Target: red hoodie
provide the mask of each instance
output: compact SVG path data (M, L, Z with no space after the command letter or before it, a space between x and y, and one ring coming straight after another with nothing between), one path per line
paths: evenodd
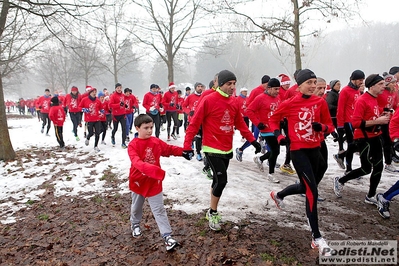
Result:
M63 108L64 107L57 105L59 106L53 106L50 108L49 115L50 120L53 122L54 126L63 126L63 124L65 120L65 112Z
M280 99L279 96L273 97L265 93L263 93L255 98L249 106L248 105L247 112L248 117L256 127L261 121L266 127L266 128L259 131L263 132L273 132L269 125L269 119L277 109L280 103Z
M65 100L65 106L67 106L69 111L70 112L74 113L77 112L81 112L81 108L79 108L79 105L82 99L81 93L76 95L78 97L74 98L72 97L72 93L69 94L67 94Z
M323 98L313 95L312 95L307 99L302 97L303 94L299 93L297 95L289 100L283 101L273 115L269 118L269 124L272 131L280 130L280 122L285 116L288 120L288 132L291 143L290 150L298 150L304 148L313 148L320 147L320 143L324 138L325 133L331 133L334 129L328 108L328 104ZM325 131L319 132L314 131L312 127L312 122L318 122L324 125Z
M87 114L85 111L84 116L84 121L87 122L93 122L100 121L100 110L102 110L102 104L98 98L97 97L93 100L92 100L89 95L88 97L85 97L81 102L79 106L81 108L85 108L89 109L89 112Z
M203 152L211 152L228 153L232 151L232 146L234 131L234 127L239 130L242 136L250 142L254 141L255 139L253 135L245 123L242 117L240 108L234 96L229 97L219 89L214 93L212 93L202 99L187 129L184 144L184 150L191 150L191 144L201 125L202 125L203 137Z
M48 114L50 110L51 104L51 98L50 94L49 96L43 95L45 96L41 96L38 101L38 105L41 113L46 113Z
M182 156L183 150L181 147L170 145L155 137L151 137L147 139L134 138L128 145L128 152L131 162L131 166L129 176L129 186L130 190L144 197L149 197L154 196L162 192L162 182L165 176L165 171L160 168L160 157L178 156Z

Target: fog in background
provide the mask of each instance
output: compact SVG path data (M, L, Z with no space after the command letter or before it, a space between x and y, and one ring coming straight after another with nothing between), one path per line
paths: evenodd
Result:
M134 94L141 99L145 93L149 91L150 84L155 83L165 90L168 86L168 71L165 62L151 51L142 47L130 36L119 39L115 47L110 47L110 42L105 42L101 36L91 35L85 43L78 44L69 40L70 46L59 45L56 40L50 41L37 51L33 52L23 60L23 71L3 78L4 84L5 100L16 100L20 98L34 98L43 94L46 88L54 88L68 94L72 85L78 86L80 93L84 92L87 83L101 91L104 87L113 92L116 81L112 71L114 60L116 65L125 66L124 71L118 72L117 79L124 87L132 88ZM191 86L196 82L201 82L207 85L220 70L229 69L237 75L237 88L245 87L250 90L260 84L261 77L266 74L274 78L283 73L292 77L295 70L295 61L292 49L281 44L276 44L267 37L263 40L255 39L248 32L237 34L207 34L195 39L196 44L181 51L175 59L174 66L174 81L178 88L183 90L187 86ZM356 69L362 69L366 74L382 73L391 67L399 64L397 43L399 42L399 35L394 33L399 23L373 22L359 26L343 28L334 31L324 30L315 35L301 39L302 49L302 66L313 70L317 76L323 77L328 82L333 79L339 79L344 86L348 81L351 72ZM84 71L77 63L84 55L85 63L92 60L92 65L83 76ZM111 21L103 24L114 28L113 32L117 32L117 25ZM117 61L111 51L119 48ZM92 33L82 31L81 36L88 36ZM62 65L62 72L58 69Z

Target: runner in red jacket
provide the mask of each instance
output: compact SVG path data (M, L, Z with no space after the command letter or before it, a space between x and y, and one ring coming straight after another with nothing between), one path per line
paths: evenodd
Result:
M81 109L79 106L82 99L82 97L77 87L76 86L72 86L70 94L67 94L65 98L65 106L68 108L71 121L73 125L73 132L76 140L78 141L81 139L78 137L77 130L78 126L81 125L82 118L82 114Z
M51 102L51 96L50 91L49 89L45 89L45 94L39 98L38 102L37 103L40 109L42 122L43 122L42 125L41 133L44 133L44 128L46 125L47 124L46 136L49 136L49 130L51 126L51 122L48 116L49 110L50 112Z
M204 97L197 109L187 129L184 144L184 150L191 150L191 144L201 125L203 132L203 148L207 161L210 165L214 174L211 189L211 197L210 208L207 212L206 216L209 221L209 227L213 230L221 230L220 222L221 218L217 211L218 202L227 183L227 170L229 162L233 155L232 146L234 132L234 128L240 131L242 136L252 143L255 148L255 153L260 152L261 146L255 139L242 118L241 112L235 97L231 97L236 86L236 76L228 70L224 70L219 73L218 77L219 87L216 92Z
M316 76L310 69L304 69L299 72L297 76L297 82L299 93L289 100L283 101L269 120L270 127L280 143L284 137L280 132L280 121L286 116L288 123L288 132L291 143L290 149L292 161L300 181L301 182L289 186L279 192L272 191L270 195L279 209L284 209L284 204L283 200L287 196L301 194L306 194L306 212L312 233L312 240L311 244L312 248L318 248L320 253L330 248L329 247L319 231L317 206L318 188L318 184L322 180L326 167L326 162L323 158L320 152L320 146L325 134L331 133L334 129L331 118L329 114L327 102L322 98L312 94L316 88ZM331 251L328 253L323 253L324 256L331 255Z
M113 146L116 144L115 138L115 134L118 129L118 124L120 123L121 124L122 132L122 142L121 147L123 148L127 148L126 143L125 145L126 133L126 109L127 105L125 102L125 96L122 91L122 86L119 82L115 86L115 91L111 94L109 103L109 107L112 111L113 125L112 135L111 138L111 142Z
M62 106L61 107L59 101L58 97L52 97L51 99L51 103L52 105L49 112L49 117L52 122L53 122L55 130L55 134L57 141L59 144L61 149L63 150L65 146L65 144L63 138L63 126L65 119L65 112Z

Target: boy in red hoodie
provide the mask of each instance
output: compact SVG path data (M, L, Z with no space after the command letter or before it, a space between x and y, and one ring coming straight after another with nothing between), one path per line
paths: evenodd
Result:
M51 100L51 106L49 112L49 119L53 122L55 130L55 134L58 142L62 150L64 149L65 145L63 138L63 124L65 120L65 112L62 106L60 106L58 97L52 97Z
M167 251L172 250L178 245L177 241L173 239L171 235L172 231L163 202L162 182L165 177L165 171L160 168L160 157L178 156L182 156L188 160L193 156L193 152L184 152L181 147L166 144L165 142L156 137L152 137L153 125L153 120L148 114L139 114L134 121L134 125L138 133L138 137L133 139L128 146L128 152L131 162L131 166L129 176L129 187L132 192L131 214L130 219L131 223L132 235L136 238L142 235L140 224L143 213L143 205L146 197L150 206L155 219L166 246Z

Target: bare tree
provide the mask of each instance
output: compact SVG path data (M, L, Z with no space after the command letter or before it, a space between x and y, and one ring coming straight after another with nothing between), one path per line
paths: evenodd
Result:
M279 44L284 44L294 50L296 69L302 69L302 47L301 41L304 37L311 36L318 37L320 29L320 23L330 23L333 18L348 20L354 16L359 16L358 11L358 5L362 0L305 0L301 1L295 0L290 0L291 4L290 7L278 15L266 16L260 16L256 18L239 9L235 4L246 2L254 2L245 0L243 1L223 1L223 5L219 6L216 10L225 10L231 14L238 15L245 19L244 25L256 26L255 28L251 27L245 29L244 31L256 34L263 40L268 39L272 41L279 50ZM283 5L289 2L278 1L276 5ZM319 23L313 23L314 26L309 25L311 21ZM236 22L237 17L234 17ZM242 32L242 29L237 31Z
M166 64L168 71L168 82L174 81L174 64L177 53L182 49L191 49L188 36L192 42L196 37L188 35L193 29L194 25L201 19L200 10L201 0L163 0L161 4L151 0L132 0L132 2L142 9L146 13L146 18L140 18L140 23L137 23L136 30L131 32L141 43L151 48L162 60Z
M89 12L93 12L96 7L101 7L101 3L96 4L93 0L91 4L85 4L88 2L76 0L72 2L49 1L1 0L0 23L0 33L1 47L9 47L6 49L0 49L0 55L2 71L0 71L0 160L10 160L15 159L16 155L11 143L9 135L4 103L3 75L12 68L12 62L14 62L14 67L18 66L17 61L25 56L37 46L48 38L49 34L55 35L62 30L68 29L70 22L66 18L84 16ZM24 38L10 38L12 31L17 31ZM6 51L15 51L12 55L6 53Z
M104 38L102 43L105 54L105 58L100 63L105 70L114 76L114 81L115 83L119 82L119 75L123 74L129 71L129 67L133 64L137 63L139 59L137 56L132 53L132 42L127 33L132 32L135 25L126 14L129 5L126 0L117 0L111 8L113 10L104 10L99 21L100 25L97 26Z

